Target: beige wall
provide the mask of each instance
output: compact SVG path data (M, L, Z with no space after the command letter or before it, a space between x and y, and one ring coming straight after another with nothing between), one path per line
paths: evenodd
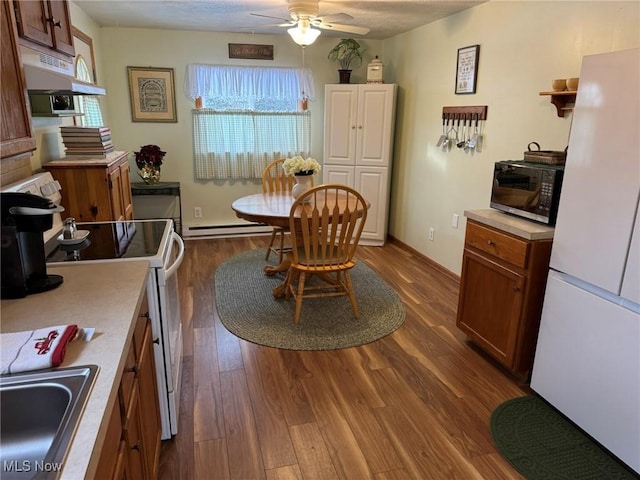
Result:
M363 83L366 78L366 63L378 53L385 64L385 81L399 83L395 157L393 170L390 233L453 272L460 273L464 231L464 209L488 208L493 161L520 158L529 141L538 141L544 149L562 150L567 144L571 114L559 119L548 97L539 97L539 92L549 89L552 78L578 76L583 55L640 46L639 2L511 2L493 1L385 41L363 41L367 54L364 66L354 72L352 83ZM163 179L182 182L185 225L221 225L239 222L229 205L237 197L260 191L258 181L194 181L191 130L191 102L183 93L185 66L190 62L242 65L302 66L302 50L285 35L275 36L114 28L100 28L72 3L72 23L94 39L99 83L108 90L103 102L106 123L110 126L118 149L133 151L148 143L158 144L168 152L163 167ZM174 67L178 124L135 123L131 121L126 66ZM446 154L434 146L441 133L441 108L446 105L489 105L483 153L464 153L456 149ZM337 82L336 66L325 57L337 40L323 35L305 51L305 64L314 70L317 101L310 103L313 129L312 152L319 161L322 157L323 109L323 84ZM453 94L457 48L475 44L481 44L477 92L474 96ZM35 119L38 150L33 159L34 170L48 160L61 157L63 151L58 134L58 126L71 120ZM229 42L274 44L275 61L228 60L227 47ZM193 219L193 206L202 207L203 219ZM461 218L458 230L450 226L454 212ZM435 240L427 240L428 228L435 228ZM131 158L134 181L138 181L135 164Z
M572 114L559 118L548 97L539 96L539 92L551 89L551 79L579 76L582 56L640 46L639 2L507 2L493 1L383 42L382 57L390 80L399 84L399 98L392 186L390 233L456 274L460 273L465 226L463 210L488 208L493 165L496 160L521 159L528 143L536 140L544 149L561 150L567 145ZM484 131L484 147L482 153L465 153L457 148L445 153L435 145L441 133L441 107L453 105L488 105L488 118ZM480 44L477 93L473 95L454 95L457 48ZM453 214L459 214L461 219L458 229L451 227ZM428 240L429 227L435 228L434 242Z

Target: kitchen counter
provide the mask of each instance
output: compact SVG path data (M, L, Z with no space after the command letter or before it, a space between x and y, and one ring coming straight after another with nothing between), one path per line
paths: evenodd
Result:
M508 214L494 209L485 209L481 210L470 210L464 211L464 215L470 219L522 238L529 240L539 240L552 239L554 234L554 227L552 227Z
M94 327L96 331L91 342L75 341L68 344L64 361L59 367L67 367L94 364L100 367L81 419L63 465L60 480L76 480L82 478L93 478L104 440L108 419L104 414L111 411L117 399L120 376L126 360L127 346L131 341L139 307L145 291L149 265L146 261L112 262L87 265L61 266L48 266L47 273L63 275L64 283L56 289L14 300L1 300L0 307L2 322L0 328L1 333L29 330L43 327L75 323L80 327Z

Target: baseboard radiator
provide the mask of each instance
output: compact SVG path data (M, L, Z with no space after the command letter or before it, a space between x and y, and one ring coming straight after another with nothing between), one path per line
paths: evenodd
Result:
M183 239L213 238L236 237L240 236L270 234L272 231L272 227L267 225L261 224L249 223L245 224L211 225L203 225L185 226L182 233Z

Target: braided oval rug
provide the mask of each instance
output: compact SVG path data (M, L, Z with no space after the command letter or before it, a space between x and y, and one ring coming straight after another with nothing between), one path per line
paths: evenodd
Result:
M371 269L361 261L350 271L361 318L354 319L350 302L347 296L304 299L299 325L293 325L295 302L292 297L288 299L275 299L272 295L273 288L281 284L284 277L280 275L266 276L263 272L263 267L272 263L264 261L265 249L254 249L231 257L220 264L215 273L215 298L218 315L223 325L236 336L257 344L291 350L329 350L346 348L373 342L393 332L403 324L405 316L405 308L397 293Z

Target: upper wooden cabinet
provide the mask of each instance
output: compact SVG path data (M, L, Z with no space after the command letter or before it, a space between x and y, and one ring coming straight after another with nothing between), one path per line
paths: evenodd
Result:
M0 129L1 133L0 153L1 159L33 151L36 147L32 129L30 113L28 108L27 97L21 65L21 61L16 39L16 26L12 10L12 2L1 2L0 10L1 16L0 30L1 58L1 78L0 83L2 87L0 91L1 114Z
M43 46L48 51L58 52L68 56L75 56L73 41L72 27L70 17L68 0L42 0L38 1L30 0L14 0L15 13L18 29L18 33L23 43L41 50Z

